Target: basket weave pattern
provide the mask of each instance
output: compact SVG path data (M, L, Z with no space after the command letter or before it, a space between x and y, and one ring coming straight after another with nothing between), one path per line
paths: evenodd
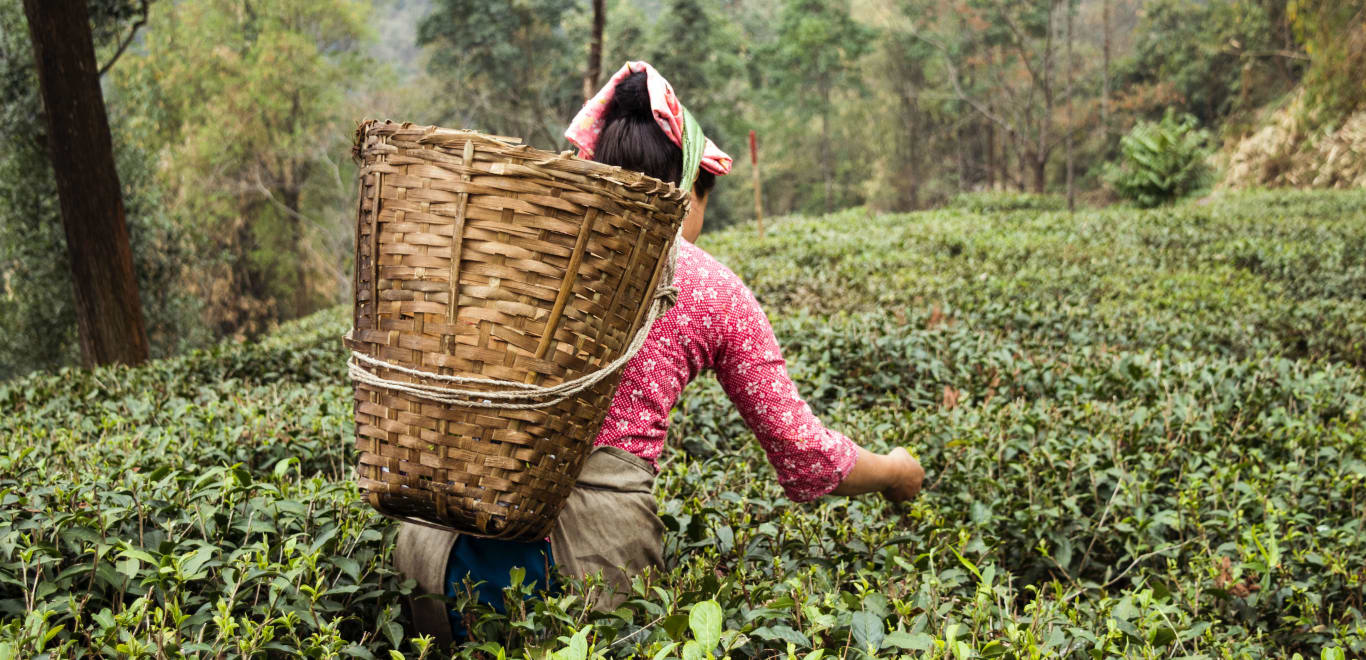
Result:
M646 322L652 296L667 271L668 255L687 205L679 188L634 172L540 150L474 132L368 121L358 127L355 151L360 164L360 200L357 221L353 328L345 343L357 353L420 372L552 386L590 374L619 358ZM548 407L509 409L442 403L358 381L354 384L358 484L372 506L388 516L488 537L527 540L545 537L571 490L614 395L620 371ZM435 380L377 366L377 376L406 383L442 385ZM496 392L496 386L476 385L469 389Z

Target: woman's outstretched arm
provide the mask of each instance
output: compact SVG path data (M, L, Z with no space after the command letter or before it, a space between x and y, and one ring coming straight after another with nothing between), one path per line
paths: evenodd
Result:
M831 493L835 495L856 495L874 492L882 493L888 500L900 502L914 498L920 492L924 477L924 470L920 463L903 448L897 448L885 455L874 453L860 446L854 467Z
M823 425L801 397L787 373L785 360L766 314L739 278L717 263L713 280L699 290L699 302L715 297L714 316L704 312L699 319L680 318L682 322L699 322L716 335L712 341L717 348L713 365L722 386L764 448L788 497L796 501L807 501L827 494L848 495L879 492L895 502L911 499L919 492L925 473L918 462L903 448L881 455L862 448L855 441Z

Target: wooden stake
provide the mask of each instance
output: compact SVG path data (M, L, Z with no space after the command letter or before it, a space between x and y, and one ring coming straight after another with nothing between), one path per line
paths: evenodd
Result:
M749 137L753 176L754 198L755 214L758 230L758 236L761 240L764 236L763 225L763 217L761 195L761 185L760 170L758 162L758 158L757 139L755 131L751 130L749 133Z

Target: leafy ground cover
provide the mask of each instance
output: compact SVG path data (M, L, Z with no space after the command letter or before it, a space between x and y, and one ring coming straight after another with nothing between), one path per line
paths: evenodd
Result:
M908 444L930 470L926 493L915 504L893 507L873 497L795 505L784 500L759 449L712 379L693 385L679 404L657 490L673 567L639 581L636 597L614 613L593 613L583 606L591 583L572 583L561 596L527 601L510 592L510 615L467 607L475 640L460 650L468 657L614 656L851 657L1357 657L1366 648L1366 193L1246 193L1168 209L1061 212L1041 200L974 199L942 211L878 217L856 209L825 217L780 219L761 242L745 226L705 237L702 244L743 275L769 309L802 392L826 421L875 449ZM350 396L340 345L349 310L335 309L288 325L260 344L221 346L141 367L39 373L0 386L0 657L285 655L374 657L423 654L423 642L404 637L399 598L411 589L389 566L395 526L361 503L351 482Z

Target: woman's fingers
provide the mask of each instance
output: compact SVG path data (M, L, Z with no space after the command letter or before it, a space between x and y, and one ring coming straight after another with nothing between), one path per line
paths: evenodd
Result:
M884 491L884 496L890 500L896 502L906 501L914 498L921 490L924 478L924 470L920 463L903 448L897 448L888 454L889 458L895 459L898 469L892 486Z

